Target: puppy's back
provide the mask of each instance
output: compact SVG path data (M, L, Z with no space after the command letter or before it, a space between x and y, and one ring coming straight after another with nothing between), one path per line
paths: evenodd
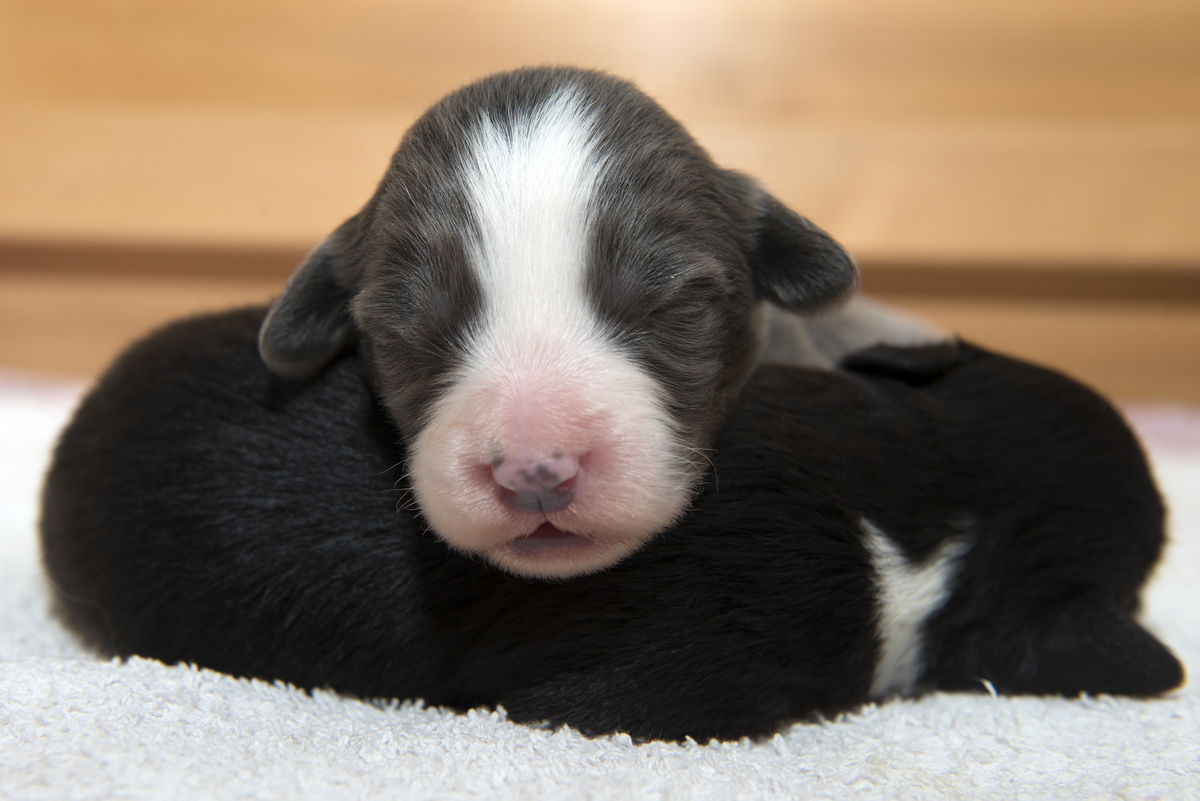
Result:
M1136 622L1140 591L1160 556L1166 535L1163 505L1141 445L1117 411L1097 393L1062 374L961 343L953 349L874 349L853 355L846 366L913 407L910 418L925 417L940 432L929 445L913 441L913 449L943 449L941 464L930 473L901 458L897 471L926 489L908 491L908 502L892 497L893 509L876 508L871 513L918 557L939 537L958 536L968 543L952 597L925 628L930 660L921 683L941 689L976 689L984 678L1003 692L1158 694L1183 682L1183 669L1174 656ZM927 508L937 508L945 523L920 525ZM888 499L877 483L869 503Z

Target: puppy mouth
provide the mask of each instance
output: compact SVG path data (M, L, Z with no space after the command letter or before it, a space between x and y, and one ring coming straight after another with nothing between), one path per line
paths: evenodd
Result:
M552 552L558 552L568 549L577 549L589 547L595 544L592 539L559 529L547 520L531 533L511 541L509 545L514 552L521 555L534 555Z

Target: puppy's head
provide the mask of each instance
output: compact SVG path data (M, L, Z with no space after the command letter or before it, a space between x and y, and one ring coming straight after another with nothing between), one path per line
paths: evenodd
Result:
M293 378L311 375L352 342L360 348L381 398L408 445L411 487L430 526L451 545L520 575L559 579L605 568L630 554L686 510L705 468L704 450L758 355L763 300L805 312L834 302L854 288L857 275L850 257L826 234L776 201L744 176L717 168L681 126L634 86L601 74L568 69L533 69L493 76L450 95L419 119L405 136L373 198L306 259L273 306L260 332L261 353L273 371Z

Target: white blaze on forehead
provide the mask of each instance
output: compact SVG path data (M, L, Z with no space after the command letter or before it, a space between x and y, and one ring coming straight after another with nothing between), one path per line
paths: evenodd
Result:
M664 407L662 386L609 339L587 299L587 267L596 189L604 174L604 159L597 153L592 120L583 100L565 90L512 122L481 118L468 136L459 175L476 229L467 239L467 253L483 296L482 314L469 333L467 351L410 450L411 485L426 520L449 545L525 576L561 578L606 568L633 552L684 512L699 476ZM514 508L497 489L493 469L509 460L534 462L567 456L579 464L570 504L543 514ZM575 556L512 547L515 540L533 534L544 522L592 543Z
M951 593L959 559L967 550L967 542L959 539L948 540L922 564L912 564L892 539L865 517L860 523L876 577L879 609L877 628L880 650L870 694L875 699L894 693L909 693L925 668L924 627L927 620L945 604Z
M462 176L479 232L467 246L485 296L486 328L518 338L523 333L571 332L575 334L595 334L585 296L586 267L593 197L603 172L603 161L596 153L591 116L574 93L564 89L537 108L505 125L484 117L473 132Z

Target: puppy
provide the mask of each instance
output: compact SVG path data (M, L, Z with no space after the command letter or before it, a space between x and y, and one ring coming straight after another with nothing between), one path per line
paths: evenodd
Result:
M394 429L368 384L366 359L349 352L305 385L271 376L254 352L261 308L179 323L132 348L98 384L62 436L47 478L41 526L44 560L68 620L103 649L372 697L415 698L456 708L502 704L514 720L572 725L589 734L623 731L641 739L758 736L814 714L834 715L874 698L932 690L978 688L984 679L1001 692L1158 694L1180 683L1183 670L1172 655L1134 621L1139 591L1163 544L1163 508L1138 445L1118 416L1095 394L1056 374L962 344L916 349L874 348L852 355L838 373L767 364L757 369L718 438L711 477L679 523L613 568L563 583L527 581L460 554L427 532L402 493Z
M766 305L810 315L845 300L857 284L853 259L829 236L737 173L719 168L676 121L632 85L597 72L542 68L497 75L455 92L428 111L406 134L373 198L308 257L275 303L261 330L260 349L267 366L284 378L310 378L355 342L371 381L408 449L411 488L427 523L453 547L526 577L562 578L600 570L628 556L684 513L701 482L714 435L774 330L773 355L831 364L796 322L770 318Z

